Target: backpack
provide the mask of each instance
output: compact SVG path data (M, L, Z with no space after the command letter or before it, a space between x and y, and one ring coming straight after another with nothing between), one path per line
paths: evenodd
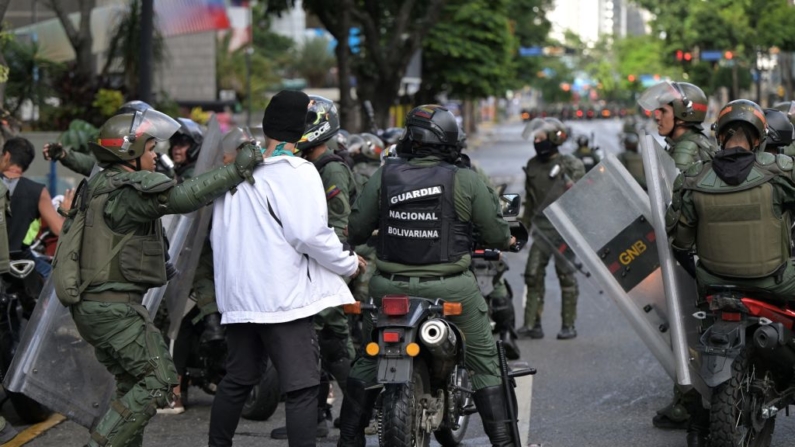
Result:
M61 303L67 307L80 302L80 297L87 287L93 281L95 276L83 281L81 277L80 254L83 243L84 231L88 205L90 200L89 189L85 178L79 185L75 194L75 202L63 225L52 262L52 276L56 295ZM106 263L110 262L129 239L133 236L134 232L130 232L112 249L108 256Z

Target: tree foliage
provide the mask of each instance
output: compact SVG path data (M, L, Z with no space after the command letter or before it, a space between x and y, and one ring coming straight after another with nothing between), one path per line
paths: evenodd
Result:
M494 95L501 95L510 83L515 72L512 61L515 50L515 41L511 32L511 24L508 18L508 0L449 0L442 13L442 18L425 39L423 46L423 90L432 94L428 96L444 92L456 98L473 99Z

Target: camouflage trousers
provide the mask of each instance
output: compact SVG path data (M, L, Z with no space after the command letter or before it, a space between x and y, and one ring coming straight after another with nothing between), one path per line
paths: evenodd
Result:
M82 301L70 309L78 330L85 341L93 346L97 358L116 379L116 395L109 409L92 432L88 447L99 447L107 445L137 447L142 445L144 428L156 412L157 407L168 404L173 399L172 388L178 384L176 368L161 334L153 325L145 309L137 304Z
M525 272L525 281L527 288L527 292L524 316L524 327L533 327L538 320L540 322L544 305L546 268L553 254L545 245L534 242L531 247ZM573 326L576 319L576 310L578 295L578 287L575 275L564 263L555 260L555 269L559 282L562 294L561 317L563 326Z

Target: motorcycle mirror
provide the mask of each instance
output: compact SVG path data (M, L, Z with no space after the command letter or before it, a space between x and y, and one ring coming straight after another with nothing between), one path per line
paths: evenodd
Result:
M502 212L503 217L514 217L518 216L521 204L521 202L519 194L502 194L500 197Z
M549 174L549 178L553 178L557 177L560 172L561 172L561 168L559 164L557 164L550 170Z

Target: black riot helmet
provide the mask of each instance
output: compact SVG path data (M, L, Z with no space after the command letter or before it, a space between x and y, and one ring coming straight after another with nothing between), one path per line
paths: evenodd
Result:
M142 113L147 110L154 108L144 101L137 100L133 100L125 103L120 107L116 114L133 113L137 111Z
M187 163L195 162L198 158L199 151L203 142L203 132L198 123L188 118L179 118L176 120L180 123L180 127L170 140L171 146L188 144L187 156ZM172 150L169 148L169 155L173 157Z
M579 135L576 140L578 147L588 147L589 145L589 139L588 137L584 135Z
M340 122L336 107L333 101L321 96L313 95L309 95L309 103L306 120L306 123L303 135L296 144L296 149L303 151L313 148L329 140L340 131Z
M411 110L406 117L405 130L400 140L400 153L411 156L439 155L446 159L453 161L458 157L459 147L459 127L453 114L446 108L440 105L422 105Z
M767 147L775 149L790 145L795 139L795 128L789 119L786 113L774 108L772 109L764 109L767 126L767 134L766 139Z

